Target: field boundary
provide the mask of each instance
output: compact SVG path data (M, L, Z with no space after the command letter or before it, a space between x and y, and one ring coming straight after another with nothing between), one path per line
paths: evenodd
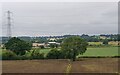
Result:
M80 58L120 58L120 56L79 56L81 57L77 57Z
M3 73L0 75L65 75L65 73ZM119 73L70 73L70 75L120 75Z

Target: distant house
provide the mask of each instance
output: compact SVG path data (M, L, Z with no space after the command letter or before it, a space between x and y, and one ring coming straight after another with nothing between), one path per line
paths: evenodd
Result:
M107 39L107 37L105 36L100 36L100 39Z
M48 42L48 44L55 44L60 45L60 43L54 42Z
M60 45L60 43L54 42L48 42L47 44L45 43L32 43L32 46L38 48L38 47L42 47L46 48L50 46L52 44Z
M111 37L107 35L100 35L100 39L111 39Z
M48 47L55 48L59 47L60 45L60 43L54 42L48 42L47 46L48 44Z
M47 38L47 40L54 41L61 39L64 39L61 37L57 38L59 37L53 38L54 37L50 38Z
M39 47L44 46L44 47L48 46L44 43L33 43L32 46L35 47Z
M2 44L0 44L1 49L3 47L5 46Z

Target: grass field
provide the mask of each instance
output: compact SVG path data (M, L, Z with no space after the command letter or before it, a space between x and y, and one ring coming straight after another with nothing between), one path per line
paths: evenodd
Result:
M87 48L87 51L82 55L78 55L81 56L119 56L118 53L118 47L99 47L97 48ZM50 50L51 49L41 49L40 52L43 53L47 54Z
M105 48L99 47L101 48L88 48L88 50L82 55L78 55L81 56L118 56L118 47L103 47Z
M82 55L78 55L81 56L120 56L120 54L118 54L118 48L120 47L96 47L94 48L87 48L87 51ZM42 53L46 54L52 49L38 49L39 52ZM2 49L0 47L0 54L1 56Z

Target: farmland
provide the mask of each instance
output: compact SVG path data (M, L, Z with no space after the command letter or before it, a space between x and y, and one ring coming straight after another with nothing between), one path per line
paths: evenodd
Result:
M66 73L66 71L67 71L67 67L69 66L69 62L71 66L69 69L70 69L69 72L67 72L68 73L117 73L118 71L118 58L98 58L100 59L96 58L85 58L79 61L71 62L71 64L66 58L65 60L61 59L56 59L52 60L54 59L44 60L14 60L8 61L10 60L2 61L3 64L2 69L3 73Z
M78 57L85 56L120 56L118 53L118 48L120 47L94 47L92 48L88 47L86 52L82 55L78 55ZM45 55L52 49L37 49L40 53L44 53ZM2 49L0 47L0 54L1 56ZM33 48L33 50L34 50L34 49ZM32 50L31 49L31 51L32 51Z
M52 59L36 60L3 60L2 63L2 69L3 73L117 73L118 71L118 65L119 67L118 62L119 64L118 60L120 60L119 58L77 58L80 59L74 62L70 62L69 59ZM118 47L99 47L97 48L88 48L85 54L81 55L80 55L77 57L84 56L118 56ZM46 54L52 49L39 49L37 50L41 53L45 53ZM68 68L69 64L70 66L69 71ZM15 68L10 68L13 67Z
M86 50L85 54L81 55L78 56L118 56L118 48L120 47L97 47L95 48L87 48L87 52ZM41 54L42 53L46 53L45 54L49 52L51 50L49 49L40 49Z
M107 47L101 48L103 47L99 48L88 48L88 49L85 53L85 54L79 56L118 56L118 47Z

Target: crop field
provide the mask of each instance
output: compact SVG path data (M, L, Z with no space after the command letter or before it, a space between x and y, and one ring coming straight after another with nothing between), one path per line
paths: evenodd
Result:
M57 60L59 59L40 60L8 60L2 61L3 65L2 64L2 69L3 73L118 73L118 58L82 58L81 60L73 62L68 61L70 60L65 59L65 60L61 59Z
M100 42L88 42L89 45L102 45L104 43Z

